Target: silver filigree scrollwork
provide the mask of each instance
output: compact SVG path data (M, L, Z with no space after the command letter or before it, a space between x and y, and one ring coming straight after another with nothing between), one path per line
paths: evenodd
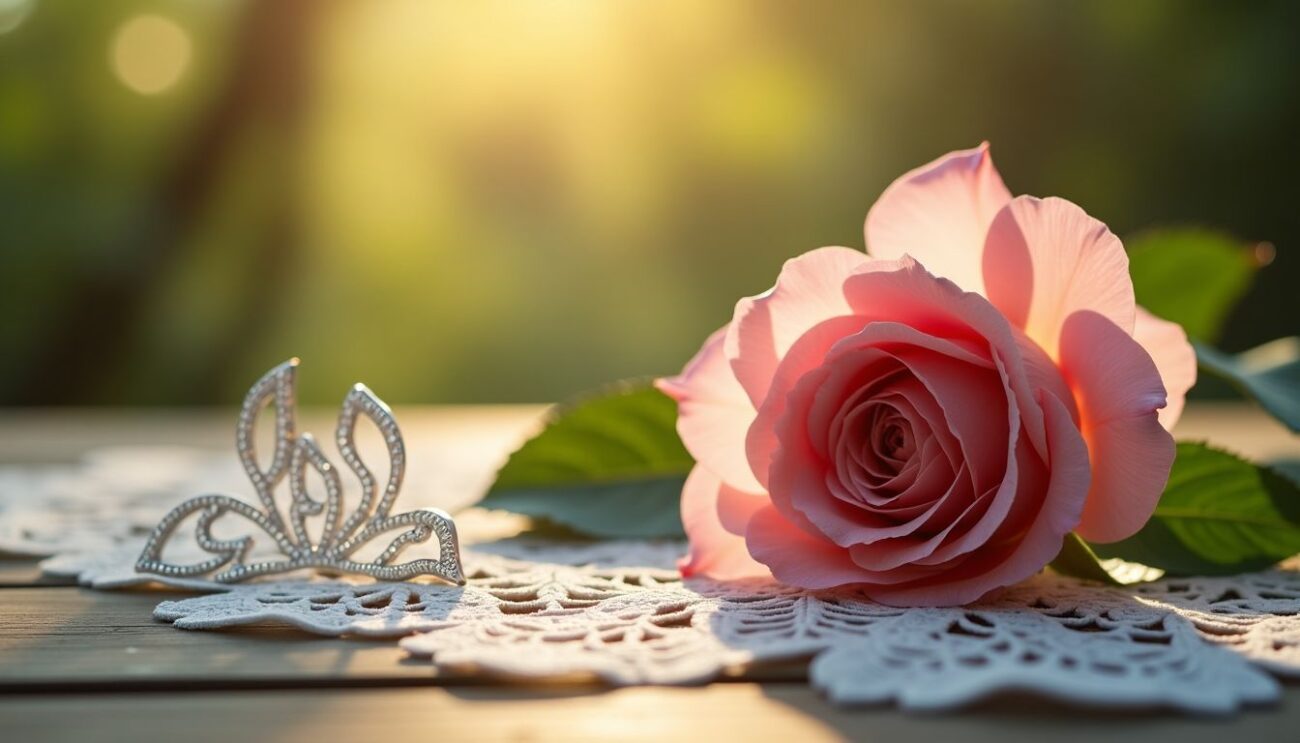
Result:
M340 473L310 433L297 433L295 415L295 384L298 359L293 359L272 369L254 384L244 400L237 423L236 450L262 508L226 495L204 495L188 500L165 515L151 533L135 567L138 572L178 578L208 576L219 582L235 582L259 576L305 569L366 575L385 581L401 581L428 574L459 585L465 583L455 525L451 517L439 509L423 509L395 515L389 514L403 481L407 457L402 436L390 408L362 384L354 385L343 401L335 437L339 453L360 484L361 495L356 509L345 517ZM238 515L271 538L280 554L273 558L247 562L253 536L217 540L212 534L213 523L226 514ZM368 417L381 433L389 455L389 476L382 488L357 451L355 437L359 417ZM195 563L177 564L163 560L161 552L183 521L196 514L195 536L198 546L213 557ZM275 407L275 441L270 463L263 470L258 461L254 435L256 422L266 408ZM434 537L439 547L438 559L423 558L393 565L393 561L408 547ZM360 560L355 555L366 544L401 529L374 560ZM315 471L325 486L324 501L312 499L307 486L308 467ZM287 475L291 499L285 521L274 495ZM320 537L314 541L309 533L307 517L321 517Z

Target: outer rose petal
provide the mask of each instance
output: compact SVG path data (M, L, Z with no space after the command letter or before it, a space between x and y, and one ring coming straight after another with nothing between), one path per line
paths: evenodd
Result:
M677 430L684 444L695 460L735 487L749 491L762 491L748 465L745 449L746 431L757 413L734 375L723 353L723 339L728 328L724 327L711 335L697 354L677 377L656 380L656 387L678 402Z
M720 580L732 580L753 577L765 577L771 575L767 568L749 556L744 538L731 533L724 529L718 515L718 502L720 491L727 487L718 478L703 467L695 466L682 489L681 514L690 545L690 554L678 564L684 577L703 575ZM761 507L761 500L755 496L752 501L757 507ZM731 514L738 518L740 514Z
M1133 335L1134 339L1149 353L1159 372L1166 391L1167 404L1159 413L1160 423L1168 430L1172 430L1181 415L1187 391L1195 384L1197 377L1197 363L1194 350L1181 326L1161 319L1138 306Z
M1135 302L1127 255L1122 245L1103 223L1087 215L1081 208L1063 199L1022 196L1013 199L995 218L989 230L983 256L983 277L989 300L1054 359L1057 355L1062 325L1071 314L1080 310L1092 310L1106 317L1128 333L1134 325Z
M724 351L737 378L755 407L764 402L775 368L789 349L808 329L830 318L852 314L842 290L844 280L871 260L863 253L846 247L826 247L811 251L786 262L774 287L764 294L740 300L725 337Z
M789 522L772 506L766 506L756 512L751 519L745 540L753 557L770 568L772 576L782 583L808 589L823 589L861 582L868 574L851 561L848 550L805 532Z
M1157 411L1165 405L1165 391L1155 364L1143 348L1123 330L1097 313L1081 310L1070 317L1063 326L1061 336L1061 366L1079 404L1081 429L1092 461L1092 484L1077 532L1087 540L1105 543L1121 540L1138 531L1150 517L1165 486L1175 454L1174 440L1158 421Z
M967 291L983 292L984 283L981 262L985 236L994 216L1012 198L993 164L986 142L973 149L953 152L906 174L889 186L873 206L866 219L865 234L868 251L873 257L895 259L909 253L937 275L950 279Z

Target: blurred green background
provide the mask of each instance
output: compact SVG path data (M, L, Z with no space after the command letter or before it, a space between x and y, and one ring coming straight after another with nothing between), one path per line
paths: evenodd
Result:
M1300 3L1292 2L612 2L390 2L379 0L0 0L0 404L185 404L235 401L261 372L290 355L302 356L301 397L309 403L335 402L359 378L392 402L547 401L620 377L675 371L729 314L736 298L767 288L785 258L827 243L862 247L861 223L871 202L894 177L949 150L989 141L1012 192L1065 196L1127 237L1160 225L1204 224L1231 234L1251 261L1267 264L1216 340L1230 351L1300 331L1300 204L1295 133L1300 130Z

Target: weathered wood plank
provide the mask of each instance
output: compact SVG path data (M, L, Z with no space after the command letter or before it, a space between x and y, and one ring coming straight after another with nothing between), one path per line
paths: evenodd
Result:
M150 618L157 602L190 594L158 591L101 592L74 588L13 588L0 592L0 692L138 689L231 689L253 687L297 688L305 686L485 683L487 679L465 675L440 675L427 661L408 660L394 640L322 638L279 626L255 625L223 631L184 631ZM806 662L775 664L754 670L747 678L758 680L788 680L806 678Z
M98 592L80 588L13 588L0 592L0 691L28 691L42 689L191 688L333 684L431 683L436 673L428 663L404 662L404 653L391 641L368 641L312 637L298 631L257 626L230 632L190 632L151 619L152 608L162 599L182 595L150 591L126 592Z
M244 740L311 741L337 740L532 741L611 741L778 740L806 742L844 740L988 742L1107 740L1114 743L1220 743L1226 734L1238 740L1292 740L1300 717L1300 689L1289 688L1287 704L1277 708L1247 711L1228 725L1162 713L1100 713L1070 709L1035 700L1005 699L956 715L917 715L886 708L847 710L834 708L804 684L729 683L691 689L646 687L612 690L566 687L335 689L184 694L23 695L0 699L0 726L9 740Z
M49 576L43 575L38 566L40 561L36 559L13 558L15 559L0 559L0 588L45 586L72 586L76 584L75 579Z

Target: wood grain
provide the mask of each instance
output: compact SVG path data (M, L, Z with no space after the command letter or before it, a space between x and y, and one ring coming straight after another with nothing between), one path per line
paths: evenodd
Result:
M29 691L40 689L110 690L128 688L154 689L351 684L431 683L436 676L431 664L404 661L404 653L391 641L369 641L314 637L288 629L255 626L233 631L182 631L150 618L158 601L187 595L161 591L101 592L80 588L13 588L0 592L0 691Z
M1300 691L1290 688L1285 708L1248 711L1230 723L1160 713L1102 713L1069 709L1032 699L1006 698L954 715L914 715L887 708L849 710L832 707L804 684L727 683L698 688L629 688L625 689L492 687L371 689L334 689L186 694L160 693L18 696L0 700L0 728L9 740L89 740L109 742L150 740L403 741L558 741L783 741L802 743L843 740L880 741L962 741L966 743L1068 742L1099 739L1114 743L1222 743L1228 735L1240 741L1295 741Z
M0 588L43 586L71 586L76 584L75 579L62 577L46 576L41 573L38 559L13 558L15 559L0 559Z
M485 679L464 674L440 674L428 661L407 659L394 640L324 638L276 625L252 625L220 631L185 631L150 618L156 603L192 594L149 590L105 592L76 587L52 588L13 588L0 592L0 691L162 689L299 688L303 686L485 683ZM756 669L747 678L758 680L806 678L806 662L774 664Z

